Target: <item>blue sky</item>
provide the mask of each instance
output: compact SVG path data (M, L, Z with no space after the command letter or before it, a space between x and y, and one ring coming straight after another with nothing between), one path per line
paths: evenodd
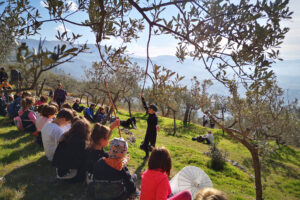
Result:
M290 0L290 9L294 12L293 19L289 21L284 21L283 25L290 27L290 31L287 34L281 49L281 58L288 60L300 59L300 0ZM161 36L157 37L152 37L151 41L150 50L150 55L153 57L163 55L175 55L176 47L176 41L170 37L166 36ZM144 33L140 34L140 38L137 40L132 42L128 47L128 51L136 56L140 56L145 57L146 55L147 31L144 31ZM55 35L58 30L62 30L63 28L62 24L56 23L48 23L44 25L43 24L41 34L34 37L35 39L39 39L39 37L45 38L45 36L47 40L56 40ZM75 26L71 24L66 24L66 28L74 33L78 33L83 35L79 42L95 43L95 37L89 28ZM48 17L47 11L44 7L42 1L32 1L33 5L41 9L41 13L43 17ZM84 20L88 16L85 14L78 14L72 18L78 20ZM117 45L119 41L110 39L104 42L107 44ZM76 10L76 1L72 1L70 0L69 3L72 3L72 8ZM132 15L139 15L133 12Z

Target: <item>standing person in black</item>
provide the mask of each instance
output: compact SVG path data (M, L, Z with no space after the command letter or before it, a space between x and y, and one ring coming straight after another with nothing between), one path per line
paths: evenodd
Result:
M142 159L147 159L149 156L149 149L151 149L151 147L149 146L149 142L152 147L155 147L156 142L157 132L158 130L159 132L160 128L158 124L158 118L156 114L157 110L158 110L156 106L153 104L149 105L149 108L147 105L144 98L142 93L140 94L143 105L147 112L147 113L149 116L147 120L147 129L146 134L144 140L140 146L141 149L145 151L146 154L144 158Z
M3 81L8 79L8 75L3 67L0 69L0 83L1 85Z
M58 104L59 108L59 110L61 109L61 105L65 102L67 94L67 92L66 91L62 89L62 85L60 82L58 85L58 88L55 90L53 100Z

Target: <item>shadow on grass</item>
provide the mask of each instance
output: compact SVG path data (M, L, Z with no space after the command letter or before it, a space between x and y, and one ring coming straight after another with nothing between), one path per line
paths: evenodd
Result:
M28 135L25 135L27 136L21 137L16 141L16 142L8 144L1 145L2 148L5 149L9 149L7 148L11 149L18 148L21 144L26 143L33 140L32 136Z
M11 131L1 134L0 135L0 139L8 140L12 140L18 138L18 137L22 137L24 134L24 133L17 130L11 130Z
M8 155L0 159L0 163L5 164L9 164L20 159L21 158L25 158L35 154L42 151L42 148L41 148L36 144L32 142L27 145L22 149L16 150L11 153Z
M7 194L1 194L3 199L19 199L28 200L39 199L48 200L52 199L61 200L65 199L68 200L81 200L86 199L86 186L82 183L71 184L65 182L61 182L55 179L55 171L50 162L44 157L42 157L36 161L15 169L5 176L5 181L2 187ZM19 197L21 193L22 198L16 198Z
M138 167L135 171L134 173L137 175L137 183L136 181L137 185L140 185L141 184L141 180L142 170L145 165L147 162L147 160L143 160L143 161Z

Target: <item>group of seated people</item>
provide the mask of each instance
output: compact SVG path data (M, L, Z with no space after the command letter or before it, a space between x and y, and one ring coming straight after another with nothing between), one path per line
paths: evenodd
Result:
M62 181L71 182L87 182L88 194L95 199L103 199L120 200L139 195L141 200L159 199L160 200L191 200L192 198L190 191L183 191L177 194L172 194L169 182L169 177L172 166L171 157L169 151L165 148L154 148L148 161L148 169L141 176L141 191L139 192L135 183L136 175L131 175L127 167L130 158L127 156L128 146L127 142L122 138L117 138L111 139L112 131L116 127L121 125L121 120L117 119L108 127L96 122L92 128L91 124L86 117L79 116L75 110L68 104L64 104L61 110L58 110L58 106L54 103L47 104L48 100L46 97L41 98L36 104L34 99L29 92L19 92L16 99L12 102L10 106L16 106L19 101L20 107L17 113L22 122L23 130L27 132L31 132L36 136L37 140L43 147L47 158L56 170L56 178ZM212 189L208 189L205 191L201 190L197 196L197 200L209 199L204 197L208 194L217 196L219 200L226 200L225 196L222 192ZM104 149L109 143L109 151L106 153ZM37 112L33 111L35 106Z

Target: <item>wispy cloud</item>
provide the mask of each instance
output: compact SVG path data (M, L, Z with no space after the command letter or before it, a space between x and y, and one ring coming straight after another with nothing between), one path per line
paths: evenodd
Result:
M67 1L67 6L69 6L69 9L72 11L76 11L78 9L78 5L73 1Z
M61 33L66 32L64 31L70 32L70 30L64 27L63 24L60 24L60 25L55 28L55 29Z

